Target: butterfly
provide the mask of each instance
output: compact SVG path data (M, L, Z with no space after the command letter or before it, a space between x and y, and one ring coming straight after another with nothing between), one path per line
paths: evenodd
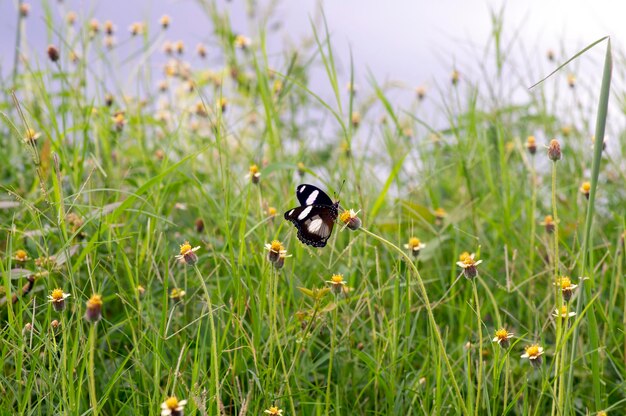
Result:
M331 235L334 224L338 216L339 201L333 202L329 196L319 188L309 184L301 184L296 189L296 195L301 205L284 213L284 218L292 222L298 231L297 236L299 240L305 244L315 247L324 247Z

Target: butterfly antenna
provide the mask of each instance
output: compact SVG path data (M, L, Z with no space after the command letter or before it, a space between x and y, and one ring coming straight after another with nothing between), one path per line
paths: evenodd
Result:
M346 180L344 178L340 186L339 191L338 193L335 193L335 197L338 203L339 201L339 196L345 184ZM339 208L342 209L344 209L340 206L339 204Z

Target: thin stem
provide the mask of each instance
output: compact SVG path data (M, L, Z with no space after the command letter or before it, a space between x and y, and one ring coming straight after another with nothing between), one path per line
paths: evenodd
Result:
M475 415L479 415L481 390L483 371L483 361L482 357L483 341L482 324L479 299L477 291L477 287L474 280L472 280L474 299L476 311L478 329L479 341L478 358L477 389L476 394Z
M405 252L395 245L382 237L364 228L360 228L360 230L369 236L375 238L388 246L400 254L409 266L415 275L418 285L428 316L430 325L435 337L445 364L456 395L457 401L461 409L463 414L468 414L468 410L465 404L456 379L454 370L445 351L445 347L435 319L432 310L425 286L420 274L415 265Z
M98 416L98 411L96 391L95 372L95 344L97 332L97 323L93 323L90 328L89 337L89 358L88 369L89 391L90 400L92 412L94 416Z

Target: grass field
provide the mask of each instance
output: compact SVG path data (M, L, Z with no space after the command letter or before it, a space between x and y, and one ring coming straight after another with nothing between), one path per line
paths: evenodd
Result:
M623 92L611 80L611 59L623 63L622 51L611 49L607 38L582 54L603 51L593 80L564 75L577 61L529 91L521 104L510 99L506 85L535 83L576 53L546 61L547 72L522 80L508 80L496 22L490 58L483 63L495 76L469 80L459 62L436 87L418 91L405 107L392 100L393 88L370 77L370 84L347 89L361 68L338 71L330 31L323 24L311 26L312 44L296 52L286 48L280 59L267 56L265 30L246 38L233 32L227 15L206 1L207 28L213 33L205 51L220 58L219 65L205 65L192 46L169 43L164 20L113 33L122 42L135 42L135 53L120 58L105 23L74 16L75 22L55 25L52 47L17 60L2 82L0 136L0 280L0 414L113 414L281 415L575 415L626 414L626 293L624 243L626 223L626 142L616 120L623 120ZM305 247L282 213L298 205L294 188L301 183L311 183L339 196L342 208L356 210L362 226L353 232L339 218L326 248ZM113 83L117 58L137 63L131 88ZM432 125L421 116L425 101L433 100L443 124ZM18 42L28 43L28 25L45 24L22 14ZM308 82L313 70L326 74L325 94ZM605 127L615 139L605 151L602 146ZM609 97L619 103L606 121ZM592 97L590 105L579 98L580 90ZM284 248L287 256L270 261ZM154 59L166 64L154 70Z

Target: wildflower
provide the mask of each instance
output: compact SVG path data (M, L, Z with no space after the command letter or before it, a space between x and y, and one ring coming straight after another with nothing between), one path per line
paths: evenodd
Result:
M584 181L581 186L580 188L580 192L587 198L585 199L589 199L589 197L591 186L590 182L586 181Z
M273 406L268 409L265 410L264 413L267 414L271 416L280 416L283 414L283 410L275 406Z
M90 322L94 323L100 320L102 315L102 306L103 304L101 296L97 294L93 294L86 304L87 307L85 315L85 319Z
M47 49L47 53L49 58L52 62L57 62L59 58L59 51L57 47L53 45L49 45Z
M560 144L558 140L554 139L552 139L548 147L548 155L551 160L555 162L561 159L562 156Z
M170 298L175 302L180 302L182 299L186 294L187 293L183 290L179 288L173 288L170 293Z
M531 136L528 136L526 146L530 154L533 155L535 154L537 149L536 140L534 136L533 135L529 135Z
M284 247L280 241L278 240L274 240L270 243L266 243L265 245L265 249L269 250L268 256L268 260L273 263L277 261L278 260L281 253L286 253L286 251Z
M544 221L539 224L545 226L546 233L550 234L553 233L556 227L556 223L553 218L552 215L547 215L544 217Z
M129 29L131 36L135 36L143 34L144 28L144 26L142 22L134 22L130 25Z
M302 177L304 176L306 167L305 167L304 163L300 162L298 162L297 167L298 174Z
M274 94L279 95L283 88L283 84L281 80L280 79L276 79L273 84L272 89Z
M114 98L112 94L108 93L106 93L104 99L105 104L107 107L111 107L114 102Z
M31 8L30 4L26 3L22 3L19 8L20 16L24 17L28 17Z
M549 61L552 62L555 60L555 54L553 50L552 49L548 49L546 53L546 56Z
M424 86L418 86L416 89L416 94L419 101L421 101L425 98L426 90Z
M60 325L60 322L56 319L52 321L51 322L50 324L53 331L57 329Z
M463 273L467 279L472 279L477 276L477 267L483 260L477 260L479 261L474 260L475 254L470 254L467 252L465 252L460 255L460 261L457 262L457 265L463 269Z
M228 101L227 100L225 97L221 97L218 102L218 106L220 107L222 113L226 112L227 108Z
M348 93L353 94L355 95L358 91L358 85L355 84L351 82L350 82L346 84L346 89Z
M351 122L353 127L357 129L361 122L361 115L358 111L354 111L351 115Z
M116 114L112 117L113 123L114 121L115 128L118 132L122 131L124 126L126 123L125 117L123 111L119 111L115 113Z
M200 58L204 58L207 56L207 52L206 48L203 44L199 43L196 47L196 51L198 55Z
M160 18L159 22L161 26L163 29L167 29L169 26L171 22L170 16L168 15L164 15Z
M361 220L357 216L359 211L356 212L352 209L346 210L341 213L339 217L340 221L344 223L349 230L355 231L360 228L362 224Z
M270 207L272 206L268 207L267 212L268 217L275 217L277 213L277 211L275 207Z
M440 208L435 209L433 213L435 217L435 222L437 226L440 226L443 222L443 221L448 214L447 213L443 208L439 207Z
M24 140L27 143L35 143L37 140L41 135L42 134L38 132L31 128L27 128Z
M184 407L187 403L187 400L178 400L175 396L171 396L164 401L161 405L161 416L184 416Z
M451 82L453 86L456 86L458 83L460 79L460 73L458 72L459 71L455 69L452 71L451 78Z
M89 25L89 32L91 36L93 36L98 33L99 33L100 29L100 24L98 20L94 18L90 20Z
M564 137L568 137L572 132L572 127L568 125L565 125L561 127L561 132Z
M158 90L161 92L167 92L168 88L169 88L168 81L166 80L161 80L158 84Z
M22 333L22 334L24 337L28 337L33 331L34 329L32 323L28 322L28 324L27 322L23 328Z
M106 21L105 21L103 25L104 31L107 35L113 35L115 30L115 28L112 22L113 21L108 20Z
M25 262L30 259L29 258L28 254L25 250L21 249L18 249L15 253L14 259L19 262Z
M237 35L234 42L235 46L236 47L243 50L247 49L250 46L251 42L250 38L247 37L243 35Z
M67 13L66 17L66 21L68 25L73 26L76 21L77 17L77 14L73 11L71 11Z
M171 42L167 41L165 41L163 45L163 52L167 55L171 55L173 52L173 46Z
M257 165L255 164L254 164L249 167L249 173L245 177L250 179L252 183L257 184L259 183L261 174Z
M609 414L606 411L602 410L603 411L598 411L596 414L596 416L606 416Z
M573 290L579 286L575 284L572 284L571 279L567 276L562 276L555 282L555 286L559 286L561 289L563 298L566 303L571 299Z
M174 45L174 49L175 49L178 55L182 55L184 53L184 49L185 49L184 43L182 40L178 40Z
M336 295L347 292L346 282L344 281L343 276L344 275L338 274L334 274L331 276L331 280L325 282L331 285L331 291Z
M567 82L570 88L575 88L576 80L576 78L574 74L570 73L567 77Z
M139 296L143 296L145 293L145 287L142 285L138 285L136 289Z
M409 238L408 243L404 245L405 249L409 250L412 254L415 257L419 256L420 251L426 246L425 244L421 242L418 238L414 237L410 237L412 238Z
M184 244L180 245L180 254L174 257L180 261L180 263L192 265L196 263L198 259L197 255L194 253L201 247L199 246L192 248L192 247L187 240Z
M114 37L109 35L107 35L104 40L104 45L107 49L112 50L115 45L116 42Z
M568 312L568 307L567 305L563 305L560 309L555 309L552 315L555 317L561 317L562 319L566 319L572 317L576 315L576 312Z
M62 289L56 287L51 293L48 297L49 301L52 305L55 311L59 312L64 310L66 306L65 301L70 295L69 293L64 293Z
M196 232L201 233L204 231L205 225L205 224L202 218L198 218L197 220L196 218L195 224Z
M402 133L405 138L410 138L412 137L414 133L413 129L409 126L405 126L402 130Z
M542 359L541 355L545 352L543 348L537 344L532 344L532 345L525 347L525 353L520 358L526 358L530 360L531 364L535 367L539 367L542 363Z
M279 254L278 259L273 263L272 263L275 269L278 270L282 269L284 266L285 260L287 257L291 257L291 255L287 255L287 251L286 250L282 250Z
M70 57L70 61L75 64L79 61L80 57L80 55L74 51L71 51L69 57Z
M514 335L515 334L509 332L504 328L500 328L495 332L495 336L492 341L492 342L496 342L504 349L508 348L509 344L509 339L513 337Z

